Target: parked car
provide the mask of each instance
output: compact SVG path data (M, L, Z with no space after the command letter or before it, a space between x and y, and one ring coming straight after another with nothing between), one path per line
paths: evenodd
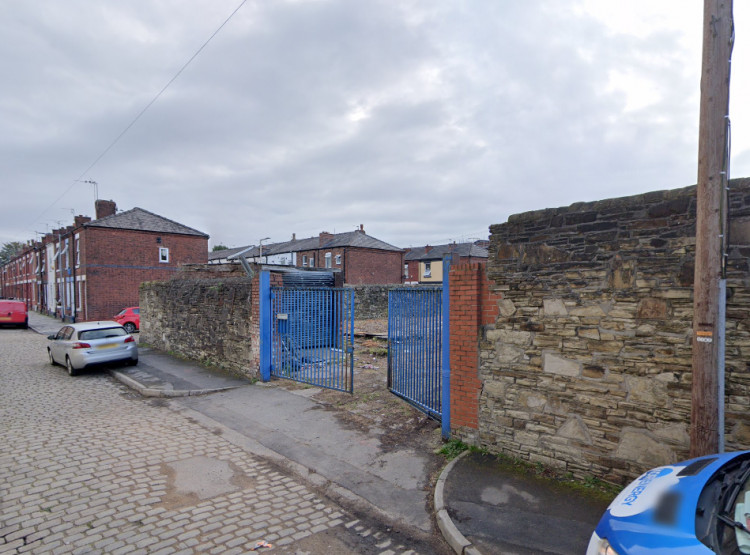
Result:
M115 362L126 362L131 365L136 365L138 361L138 346L132 335L128 333L124 327L113 321L102 321L71 324L62 327L56 334L48 336L49 341L47 349L50 363L64 365L71 376L77 375L80 370L92 365Z
M140 325L140 317L139 313L140 311L139 307L128 307L119 312L113 319L125 328L129 333L133 333L139 329Z
M662 555L711 554L750 554L750 450L700 457L673 465L655 468L643 474L624 489L610 505L604 514L590 540L587 555L603 554L618 555L657 553Z
M0 299L0 325L14 325L24 328L28 328L28 316L26 304L22 301L16 300Z

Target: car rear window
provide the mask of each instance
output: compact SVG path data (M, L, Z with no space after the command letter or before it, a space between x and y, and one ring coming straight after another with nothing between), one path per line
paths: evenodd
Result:
M107 328L90 330L86 330L79 332L79 340L91 340L128 335L127 331L121 327L117 327L115 328Z
M21 301L4 301L0 301L0 311L16 311L25 312L26 308L25 303Z

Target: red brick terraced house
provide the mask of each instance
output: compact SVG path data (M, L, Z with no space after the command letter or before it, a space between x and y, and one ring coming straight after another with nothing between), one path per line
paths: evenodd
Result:
M96 200L96 220L83 216L75 216L74 225L52 231L37 242L31 242L11 260L0 268L0 296L25 300L29 309L58 317L66 321L82 321L110 319L124 307L139 305L139 287L142 282L168 280L183 264L206 264L208 255L208 235L138 207L118 214L114 201Z
M335 272L341 272L344 284L349 285L374 284L399 284L403 282L404 250L389 244L365 233L364 228L361 224L358 230L335 234L323 231L316 237L297 239L294 234L291 241L262 245L262 253L257 245L210 253L209 258L211 263L223 263L231 260L233 255L241 253L251 262L311 269L329 269Z

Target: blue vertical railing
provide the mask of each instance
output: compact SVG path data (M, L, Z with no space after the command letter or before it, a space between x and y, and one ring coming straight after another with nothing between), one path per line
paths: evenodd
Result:
M271 288L271 353L270 374L276 377L289 379L322 387L351 393L353 389L353 343L354 293L353 289L323 288Z
M439 288L406 288L389 290L388 351L388 388L395 394L409 402L432 417L438 419L443 418L443 378L442 374L443 352L443 291Z

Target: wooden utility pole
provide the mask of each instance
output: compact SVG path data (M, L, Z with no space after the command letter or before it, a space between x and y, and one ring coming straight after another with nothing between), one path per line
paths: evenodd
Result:
M730 62L733 34L733 11L732 0L704 0L703 46L700 111L694 299L694 311L692 349L692 411L690 437L690 456L698 456L717 452L719 448L719 386L718 367L719 340L723 340L723 322L719 321L720 281L723 277L725 202L728 166L728 117Z

